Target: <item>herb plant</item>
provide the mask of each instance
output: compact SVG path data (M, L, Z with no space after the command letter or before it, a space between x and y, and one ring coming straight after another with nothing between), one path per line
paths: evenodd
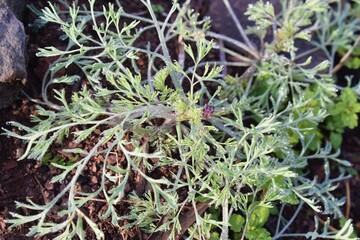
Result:
M244 40L237 40L209 31L210 19L200 19L198 14L190 9L190 1L180 4L176 0L164 19L160 21L150 0L140 0L148 13L144 16L124 11L119 1L104 7L101 11L95 9L95 0L90 0L87 6L67 5L66 1L58 1L67 7L66 11L51 3L42 12L41 20L59 25L68 44L65 50L53 47L41 48L38 57L58 57L43 80L42 98L32 119L33 128L14 122L8 123L22 130L22 135L4 129L7 135L24 140L28 144L25 153L19 160L30 158L42 161L53 144L62 145L63 151L79 157L65 164L53 162L52 166L63 171L52 179L53 183L66 182L66 187L49 203L42 205L29 200L25 203L17 202L17 206L34 211L28 216L13 213L8 222L15 226L35 222L27 235L39 237L50 233L57 234L56 239L86 239L85 226L91 228L98 239L105 239L104 232L84 212L86 205L95 198L104 200L107 209L99 218L109 221L119 229L137 228L153 237L161 233L169 239L180 237L191 239L278 239L299 237L331 239L355 239L350 219L336 232L329 231L330 219L343 217L341 207L346 199L333 196L338 183L350 177L343 169L351 165L348 161L339 159L339 151L332 149L340 146L342 129L356 126L359 107L356 88L344 88L338 97L338 87L330 71L334 68L333 55L344 42L350 44L353 39L345 38L346 34L359 28L360 22L356 19L347 24L337 20L341 17L349 20L338 0L331 8L327 0L281 1L282 11L276 14L272 4L260 1L250 5L246 14L256 24L246 30L236 18L228 0L223 0ZM80 191L76 186L79 178L90 161L97 155L103 156L99 189L93 192ZM320 226L315 216L315 228L304 233L291 233L290 227L305 204L317 214L325 214L330 217L324 226ZM323 161L325 177L321 181L307 172L309 162ZM240 62L218 61L207 61L207 55L214 50L236 57ZM67 198L67 205L59 207L59 222L55 223L47 220L47 215L62 198ZM128 191L125 187L132 176L137 176L147 187L142 191ZM79 75L59 75L59 70L75 65L83 72ZM246 71L240 75L224 75L224 69L228 67L246 67ZM270 212L279 209L275 229L267 225ZM320 62L312 62L311 54L317 50L325 52L326 59ZM157 39L144 45L139 38L155 30ZM313 49L303 53L296 44L300 40L313 45ZM176 40L183 52L177 60L170 46ZM84 141L95 135L99 136L89 151L84 149ZM82 89L71 93L65 90L67 86L79 81ZM283 213L290 207L296 207L295 214L288 220ZM126 215L118 208L125 200L130 204ZM248 39L251 35L260 39L261 46L256 46ZM156 171L163 168L170 174L158 177ZM220 41L233 45L232 49L216 44ZM330 164L340 170L338 175L332 174ZM266 37L269 31L273 31L274 39L269 41ZM184 220L189 213L193 214L192 223ZM147 62L145 68L139 65L139 58ZM338 27L336 33L328 31L333 27ZM110 163L110 157L116 157L116 163ZM68 148L68 142L75 143L75 147ZM311 41L312 34L318 36Z

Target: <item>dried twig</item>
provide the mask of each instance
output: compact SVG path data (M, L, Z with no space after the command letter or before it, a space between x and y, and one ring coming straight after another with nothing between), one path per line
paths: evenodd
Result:
M196 219L195 215L195 211L190 210L185 213L181 215L180 219L181 227L180 233L178 234L177 239L179 239L188 229L195 221ZM171 230L164 232L158 232L152 235L147 239L149 240L165 240L169 239L169 236L171 232ZM210 205L208 205L210 201L208 201L197 204L196 209L199 215L203 214L209 206Z
M344 181L345 185L346 193L346 206L345 215L345 219L349 219L350 216L351 202L350 185L348 181Z
M34 178L38 185L39 185L41 193L43 197L45 205L46 204L50 203L49 202L48 197L46 196L44 188L37 177L37 176L34 175Z
M339 63L333 68L332 73L333 74L337 73L343 66L345 63L347 61L354 50L360 42L360 36L358 36L353 45L346 53L341 59Z
M339 230L334 227L330 225L328 225L328 228L331 230L329 231L336 232ZM325 225L325 221L318 216L317 217L318 221L322 224Z

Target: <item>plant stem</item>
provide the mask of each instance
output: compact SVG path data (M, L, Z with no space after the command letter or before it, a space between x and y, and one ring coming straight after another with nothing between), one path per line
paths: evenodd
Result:
M228 240L229 234L228 224L229 220L229 215L228 202L228 198L225 198L223 203L222 204L222 219L225 224L222 228L222 230L220 238L222 240Z
M279 238L283 237L283 233L287 230L296 218L301 210L304 203L305 202L301 201L298 206L295 212L292 217L282 229L279 233L278 231L280 224L281 219L279 216L277 227L277 231L275 235L272 239L275 240ZM282 213L281 211L279 215L281 216L281 212ZM283 206L282 209L280 210L283 210Z
M230 14L231 17L235 24L235 25L239 31L242 37L246 43L251 49L255 50L254 46L252 45L243 28L237 17L232 8L228 0L223 0L223 2L225 5L227 9Z

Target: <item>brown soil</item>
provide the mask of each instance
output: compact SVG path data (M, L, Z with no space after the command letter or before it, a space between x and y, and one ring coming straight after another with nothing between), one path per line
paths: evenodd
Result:
M25 225L11 229L10 230L3 220L9 218L9 212L15 212L25 215L29 213L21 209L16 209L15 201L25 202L28 198L37 203L45 203L55 195L63 187L60 185L53 185L49 182L53 175L56 175L56 170L52 169L48 166L35 161L27 159L20 162L16 160L24 150L24 146L21 140L0 136L0 240L45 239L51 239L51 237L33 238L27 237L26 234L30 225ZM55 26L50 25L34 33L28 25L34 21L35 15L27 9L25 13L25 22L26 30L29 37L28 44L28 84L25 90L33 97L39 97L40 89L39 90L40 83L49 63L52 59L37 58L35 54L38 48L47 46L63 44L58 40L59 32ZM6 121L16 121L26 124L30 124L29 117L34 110L34 104L24 99L22 95L10 107L0 110L0 127L8 128ZM350 131L346 133L342 155L353 163L353 167L360 173L360 128ZM360 185L360 175L358 174L349 181L349 192L350 215L348 216L354 220L354 225L360 229L360 193L358 189ZM145 236L136 230L127 232L122 232L118 230L109 223L103 221L100 227L106 234L106 239L140 239ZM82 188L93 189L98 185L99 178L97 169L101 159L94 159L89 165L86 173L81 180ZM90 218L94 220L98 220L98 213L102 211L104 205L100 202L92 202L87 207L87 213ZM291 229L296 231L298 230L309 229L309 222L305 220L306 214L305 212L303 220L295 225L300 229ZM134 11L139 11L137 1L124 1L127 8ZM46 1L28 0L27 4L31 3L40 8L46 7ZM202 0L194 1L195 5L200 11L204 11L205 7ZM342 195L346 193L345 183L338 188ZM129 190L136 189L136 180L134 179L129 187ZM153 1L165 4L168 8L171 1ZM87 239L95 239L90 230ZM48 216L56 222L56 214ZM127 206L119 206L126 210ZM93 143L88 142L89 146Z

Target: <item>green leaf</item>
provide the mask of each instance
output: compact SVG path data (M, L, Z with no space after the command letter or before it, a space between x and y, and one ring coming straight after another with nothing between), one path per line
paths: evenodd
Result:
M350 69L359 69L360 67L360 58L358 57L354 57L349 59L345 62L345 66Z
M269 232L264 228L256 228L253 230L248 230L245 234L248 240L271 240L272 238L270 232Z
M195 62L196 62L194 53L190 45L184 44L184 49L186 53L190 56L194 63Z
M65 75L66 76L59 77L61 78L56 78L51 81L54 83L62 83L70 85L74 84L74 83L80 79L81 78L77 75L69 76L69 77Z
M358 175L358 172L355 168L351 167L347 167L343 169L345 170L345 171L351 175L354 176Z
M93 133L93 132L96 128L98 126L94 125L96 126L93 126L87 129L79 131L73 132L73 134L77 136L76 140L74 140L78 143L79 143L86 139L89 135Z
M265 224L268 219L270 212L268 207L262 206L256 206L250 216L249 225L251 227L257 227L255 228L261 227Z
M46 57L59 56L64 55L67 53L64 51L62 51L54 47L46 47L44 48L39 48L40 52L37 53L36 56L41 57Z
M254 4L249 4L248 7L247 12L246 10L245 15L248 15L249 20L255 21L256 25L261 29L265 29L272 25L275 17L275 13L273 5L267 1L264 5L263 1L259 1Z
M219 240L220 238L220 234L217 232L212 232L210 236L209 240Z
M330 139L332 146L336 149L340 148L343 140L342 135L341 133L336 132L332 131L330 134Z
M166 67L157 72L155 76L154 77L154 88L157 90L162 91L166 88L165 83L166 78L168 77L170 73L170 69L167 67Z
M241 230L243 229L245 222L245 218L239 214L232 214L229 220L230 228L233 231L237 233L242 231Z

